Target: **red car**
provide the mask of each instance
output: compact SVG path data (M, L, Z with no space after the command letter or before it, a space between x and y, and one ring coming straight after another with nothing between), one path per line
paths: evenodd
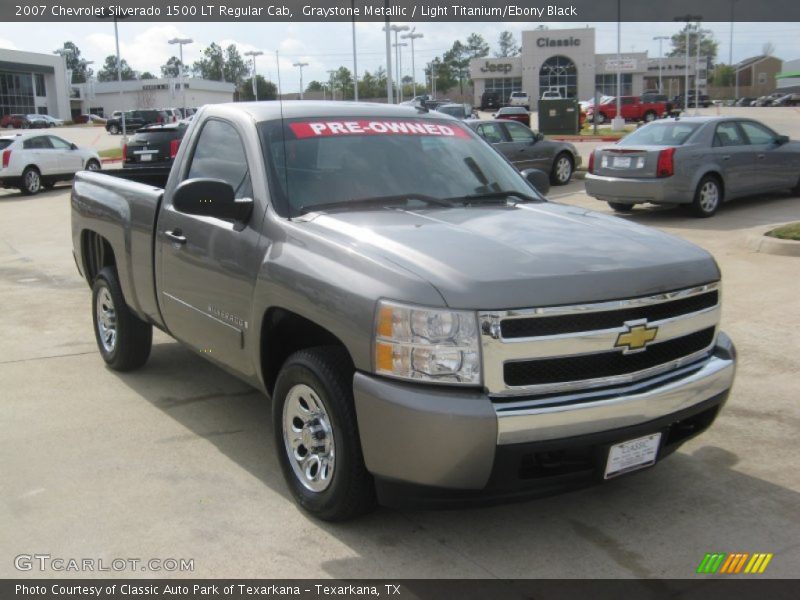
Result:
M7 128L27 128L29 124L26 116L22 114L9 114L3 116L0 120L0 127Z
M662 118L667 110L667 103L663 101L643 102L640 97L632 96L621 96L620 101L622 117L627 121L641 121L650 122L658 118ZM596 107L590 105L587 109L587 116L589 120L595 119L599 125L615 118L617 113L616 108L616 97L609 97L607 100Z
M523 107L514 107L510 106L501 108L493 116L494 118L512 120L519 122L530 127L530 113Z

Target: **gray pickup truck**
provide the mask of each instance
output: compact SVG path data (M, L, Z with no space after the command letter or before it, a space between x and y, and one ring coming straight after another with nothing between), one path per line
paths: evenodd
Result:
M168 175L153 169L77 174L72 191L72 228L75 260L92 291L94 326L100 354L111 368L123 371L143 366L149 356L153 325L271 397L276 450L286 481L298 503L313 515L330 520L350 519L379 503L423 506L515 498L601 482L654 464L710 425L729 394L734 376L736 350L720 328L720 272L711 255L692 244L624 220L546 201L510 163L458 120L421 108L326 102L262 103L207 106L194 118Z

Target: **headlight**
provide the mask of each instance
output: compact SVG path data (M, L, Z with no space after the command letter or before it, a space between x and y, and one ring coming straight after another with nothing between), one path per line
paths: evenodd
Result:
M414 380L469 385L479 385L481 381L480 360L476 312L456 311L408 306L386 301L380 301L377 309L375 348L375 371L379 374Z

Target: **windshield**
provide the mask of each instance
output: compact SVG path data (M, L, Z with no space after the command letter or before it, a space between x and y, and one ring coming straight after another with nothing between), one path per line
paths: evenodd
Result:
M676 122L670 122L668 123L652 123L633 132L618 142L616 146L653 145L660 145L675 146L684 144L691 135L700 127L700 123Z
M315 205L342 203L373 198L410 199L449 199L493 192L507 191L538 197L531 187L509 163L487 144L460 123L442 120L392 118L348 119L288 119L282 128L280 120L259 124L269 172L283 196L284 205L288 204L290 217L313 209Z

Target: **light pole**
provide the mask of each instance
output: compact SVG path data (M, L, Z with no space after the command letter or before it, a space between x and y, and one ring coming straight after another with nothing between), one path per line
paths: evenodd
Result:
M358 102L359 98L358 89L358 71L357 62L356 39L356 33L355 0L351 0L351 6L353 10L352 29L353 62L354 93L354 101Z
M625 121L622 115L621 106L621 72L622 68L621 57L621 0L617 0L617 11L618 15L617 28L617 54L616 77L616 114L612 122L612 131L620 131L624 130Z
M690 15L688 14L684 16L675 17L673 21L682 22L686 22L685 35L685 81L684 100L683 107L688 112L689 71L690 57L690 25L691 21L698 21L702 20L702 16Z
M695 68L695 116L699 116L699 98L700 92L698 80L700 69L699 71L700 61L700 52L702 36L702 31L698 22L696 35L697 53Z
M415 54L414 39L424 38L424 34L415 32L415 28L413 28L410 33L400 36L405 39L410 39L411 43L412 61L412 82L413 96L411 97L416 97L416 82L415 59Z
M327 72L329 75L329 79L331 90L331 100L335 102L335 88L334 75L336 72L336 70L328 70Z
M186 99L184 77L184 73L183 46L187 44L193 43L193 39L189 38L174 38L168 41L169 44L179 44L179 53L180 65L179 78L182 96L183 114L186 115Z
M403 32L411 30L408 26L391 25L383 29L387 31L390 30L394 32L395 36L395 41L394 45L395 49L395 59L396 71L399 71L399 55L398 36L399 32ZM387 38L387 63L389 60L389 48L388 35ZM398 99L400 98L401 84L398 84L398 91L396 95ZM389 66L387 70L388 77L391 78L391 67ZM398 72L397 77L399 82L400 77Z
M659 41L659 73L658 86L659 94L663 94L662 75L663 51L663 45L662 47L663 40L667 40L670 39L669 36L656 36L652 39Z
M403 92L402 69L402 54L401 47L407 47L409 43L394 43L398 57L397 76L397 87L398 103L403 102Z
M293 64L294 67L298 67L300 72L300 100L304 100L303 93L303 67L308 66L308 63L298 62Z
M252 57L253 66L252 85L253 93L255 101L258 101L258 95L256 77L257 76L256 69L256 57L264 54L262 51L249 51L244 53L244 55Z

